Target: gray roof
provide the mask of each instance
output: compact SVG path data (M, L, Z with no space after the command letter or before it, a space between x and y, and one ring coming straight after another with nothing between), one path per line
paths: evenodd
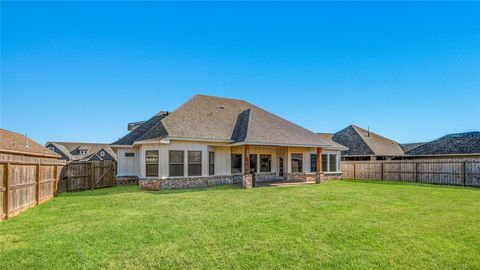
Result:
M156 115L111 145L131 145L135 142L150 140L156 140L168 137L172 139L188 139L212 141L222 141L232 143L299 146L328 146L329 144L312 132L295 124L270 113L256 106L242 100L200 95L196 95L169 115Z
M339 143L349 148L349 149L342 154L349 156L400 156L405 154L398 143L392 140L379 135L373 132L366 130L354 125L351 125L346 128L334 134L332 138L335 142Z
M412 150L420 146L425 144L425 142L421 142L417 143L412 143L400 144L401 147L404 152L404 153L408 153L407 152Z
M431 142L425 144L407 152L408 155L432 155L475 154L480 154L480 132L471 132L454 134L450 134L442 137Z
M347 149L348 151L348 147L345 146L334 141L333 140L332 138L334 134L332 133L317 133L317 137L318 135L322 140L326 141L326 142L334 147L334 148L346 151Z
M68 142L47 142L46 145L51 144L54 146L66 156L71 160L87 160L93 155L94 155L103 149L105 151L112 157L117 161L117 156L111 148L109 144L97 143L90 143ZM78 149L87 150L86 154L76 154Z

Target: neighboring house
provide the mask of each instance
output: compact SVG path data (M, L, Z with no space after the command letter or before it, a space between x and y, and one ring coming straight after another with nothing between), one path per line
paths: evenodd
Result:
M401 147L404 153L406 153L416 148L425 144L425 142L420 142L418 143L414 143L400 144Z
M480 132L468 132L466 133L450 134L430 142L421 145L406 152L407 156L404 157L409 159L416 158L457 158L480 157Z
M115 153L111 148L109 144L89 143L63 142L47 142L45 146L52 151L60 155L62 159L68 162L75 161L87 161L110 160L117 160L117 157Z
M389 160L402 155L403 157L404 153L399 143L354 125L350 125L344 129L332 135L332 140L349 148L348 150L342 151L342 160Z
M10 131L4 129L0 129L0 153L3 153L11 155L21 156L38 157L52 159L59 159L60 155L41 145L30 139L25 135L23 135Z
M197 95L171 113L161 112L146 121L129 124L129 133L111 145L118 155L118 177L138 177L140 187L150 189L161 189L185 187L194 187L241 182L246 187L251 186L252 178L256 181L282 180L287 181L305 181L341 177L340 151L348 149L330 140L325 140L316 134L247 102L240 100L201 95ZM318 154L328 154L331 172L316 173L317 169L323 171L322 162L316 158Z

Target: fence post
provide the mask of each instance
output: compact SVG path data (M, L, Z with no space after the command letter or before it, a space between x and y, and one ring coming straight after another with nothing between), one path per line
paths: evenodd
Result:
M56 196L58 192L58 180L57 182L58 176L58 165L55 165L54 168L54 173L53 178L54 176L53 187L53 196Z
M90 165L90 189L93 190L95 186L95 171L94 162L91 162Z
M415 182L418 182L418 162L415 162L414 170L414 174Z
M466 163L465 161L461 163L462 180L463 187L464 186L466 185L466 168L465 168Z
M10 163L6 163L5 166L5 172L4 179L3 179L5 191L4 192L4 203L3 208L4 206L4 215L5 219L8 219L9 215L9 194L10 192L9 179Z
M38 205L40 201L40 164L36 164L36 177L35 175L36 181L36 204Z
M380 163L381 167L380 170L381 168L381 181L385 180L384 179L384 163L382 162Z
M355 181L356 177L356 164L354 161L353 166L353 178Z

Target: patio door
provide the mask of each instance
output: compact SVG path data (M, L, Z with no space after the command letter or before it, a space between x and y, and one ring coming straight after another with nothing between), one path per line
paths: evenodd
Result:
M279 167L278 174L279 172L279 177L284 177L284 159L283 157L279 157Z

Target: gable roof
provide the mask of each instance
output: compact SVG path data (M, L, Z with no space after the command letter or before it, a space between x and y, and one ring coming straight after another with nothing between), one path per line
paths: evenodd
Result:
M103 149L106 152L116 160L117 156L111 148L109 144L95 143L90 143L68 142L47 142L46 145L51 144L53 145L60 151L72 160L87 160L93 155L97 153ZM80 149L87 150L86 154L75 154Z
M469 132L463 133L451 134L447 135L418 147L407 152L408 155L429 155L472 154L480 154L480 132Z
M0 129L0 152L3 152L15 154L20 154L27 155L48 157L59 158L59 155L51 151L47 148L24 136L24 135L3 129Z
M148 140L167 138L176 139L213 141L243 144L282 145L295 146L327 146L329 145L314 133L295 124L270 113L256 106L242 100L200 95L196 95L169 115L156 115L111 145L131 145Z
M343 153L348 156L367 156L371 155L380 156L400 156L405 154L398 143L394 141L379 135L373 132L366 130L354 125L351 125L346 128L334 134L332 138L335 142L339 143L349 148L350 149Z
M407 152L412 150L420 146L425 144L425 142L421 142L417 143L412 143L400 144L401 147L404 152L404 153L408 153Z
M335 149L339 149L344 151L348 150L348 147L345 146L334 141L333 140L332 138L334 134L332 133L317 133L317 137L318 136L323 140L327 142L328 144L332 145Z

